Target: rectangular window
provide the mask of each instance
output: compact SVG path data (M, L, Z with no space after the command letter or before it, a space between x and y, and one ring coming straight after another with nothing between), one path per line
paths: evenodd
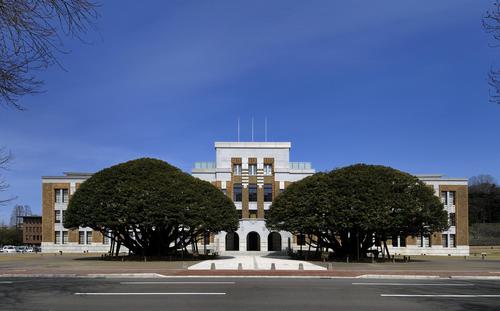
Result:
M92 244L93 232L94 231L87 231L86 234L87 232L86 239L86 244Z
M300 245L304 246L302 245L306 245L305 240L305 235L301 234L300 234L296 236L297 244L297 245L301 246Z
M62 195L63 200L62 203L68 203L69 201L69 193L68 189L62 189L63 197Z
M204 243L205 245L209 245L210 243L210 232L205 232L204 235Z
M444 248L448 248L448 235L446 234L442 234L442 247Z
M249 174L250 176L254 176L257 175L257 165L255 164L251 164L247 167L249 167Z
M242 167L241 164L233 164L233 175L237 175L237 176L241 175L242 171Z
M272 164L265 164L264 167L264 175L272 175Z
M450 241L449 243L450 247L454 247L455 249L456 245L456 235L454 234L450 234Z
M67 244L68 242L68 231L63 231L62 234L62 244Z
M399 236L392 236L392 246L395 247L399 247L398 240L399 240Z
M61 210L56 210L54 211L55 213L55 221L53 222L57 223L61 223Z
M250 210L249 213L250 218L252 219L256 219L257 217L257 210Z
M431 247L430 238L429 234L424 236L419 236L417 240L418 247Z
M55 231L55 244L61 244L61 238L60 231Z
M454 213L449 213L449 222L450 226L456 226L456 214Z
M103 233L103 243L104 245L108 245L110 244L110 240L109 236L105 235ZM109 233L105 233L107 234L109 235Z
M272 198L273 191L272 184L265 184L264 187L264 202L272 202L273 196Z
M79 231L79 244L85 244L85 231Z
M250 202L257 202L257 185L255 184L250 184L249 186L248 184L249 201Z
M242 200L242 185L240 184L234 184L233 189L233 201L236 202L241 202Z
M227 189L222 189L222 193L226 196L227 196Z
M445 191L441 191L441 197L440 195L441 201L444 205L446 205L448 204L447 192Z
M67 203L68 201L68 195L69 197L68 189L55 189L55 202L58 203Z
M242 210L238 210L239 219L242 219L243 217L243 211Z
M455 191L450 191L449 194L449 202L451 205L455 205L455 201L456 193Z

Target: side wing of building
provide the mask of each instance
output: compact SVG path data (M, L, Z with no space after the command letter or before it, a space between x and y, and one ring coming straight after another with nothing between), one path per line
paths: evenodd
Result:
M68 206L69 200L81 183L91 176L91 174L79 173L64 173L64 176L46 176L42 177L42 242L41 244L42 252L50 253L63 252L77 253L90 252L108 252L110 241L99 232L94 231L90 228L81 228L74 230L70 230L64 227L63 220L64 214Z

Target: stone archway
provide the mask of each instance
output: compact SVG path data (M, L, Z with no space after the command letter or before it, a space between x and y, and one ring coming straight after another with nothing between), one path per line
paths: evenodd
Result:
M225 239L225 250L228 251L239 251L239 235L235 232L230 232L226 234Z
M247 234L247 251L260 251L260 236L257 232L253 231Z
M268 251L281 251L282 249L282 243L281 234L277 232L270 232L268 236Z

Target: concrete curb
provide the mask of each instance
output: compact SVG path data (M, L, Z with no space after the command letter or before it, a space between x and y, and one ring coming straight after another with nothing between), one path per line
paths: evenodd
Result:
M394 275L374 274L364 274L366 275L361 275L356 277L356 278L365 279L440 279L441 277L437 275Z

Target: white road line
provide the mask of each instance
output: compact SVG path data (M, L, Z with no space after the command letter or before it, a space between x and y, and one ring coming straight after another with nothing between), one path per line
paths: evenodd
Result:
M109 293L101 292L84 292L80 293L76 292L78 293L74 293L74 295L78 295L99 296L117 296L140 295L224 295L227 293L223 292L148 292L144 293L138 292L107 292Z
M11 284L14 282L10 281L0 281L0 284Z
M500 295L485 295L465 294L441 294L443 295L435 294L424 294L420 295L416 294L417 295L407 294L382 294L379 296L386 297L431 297L452 298L500 298Z
M372 282L374 283L352 283L352 285L358 285L377 286L474 286L474 284L464 283L378 283Z
M208 284L235 284L235 282L220 282L212 281L204 282L176 281L138 281L134 282L130 281L132 282L120 282L120 284L125 285L154 285L173 284L173 285L177 284L181 285L188 284L186 285L193 284L201 284L199 285Z

